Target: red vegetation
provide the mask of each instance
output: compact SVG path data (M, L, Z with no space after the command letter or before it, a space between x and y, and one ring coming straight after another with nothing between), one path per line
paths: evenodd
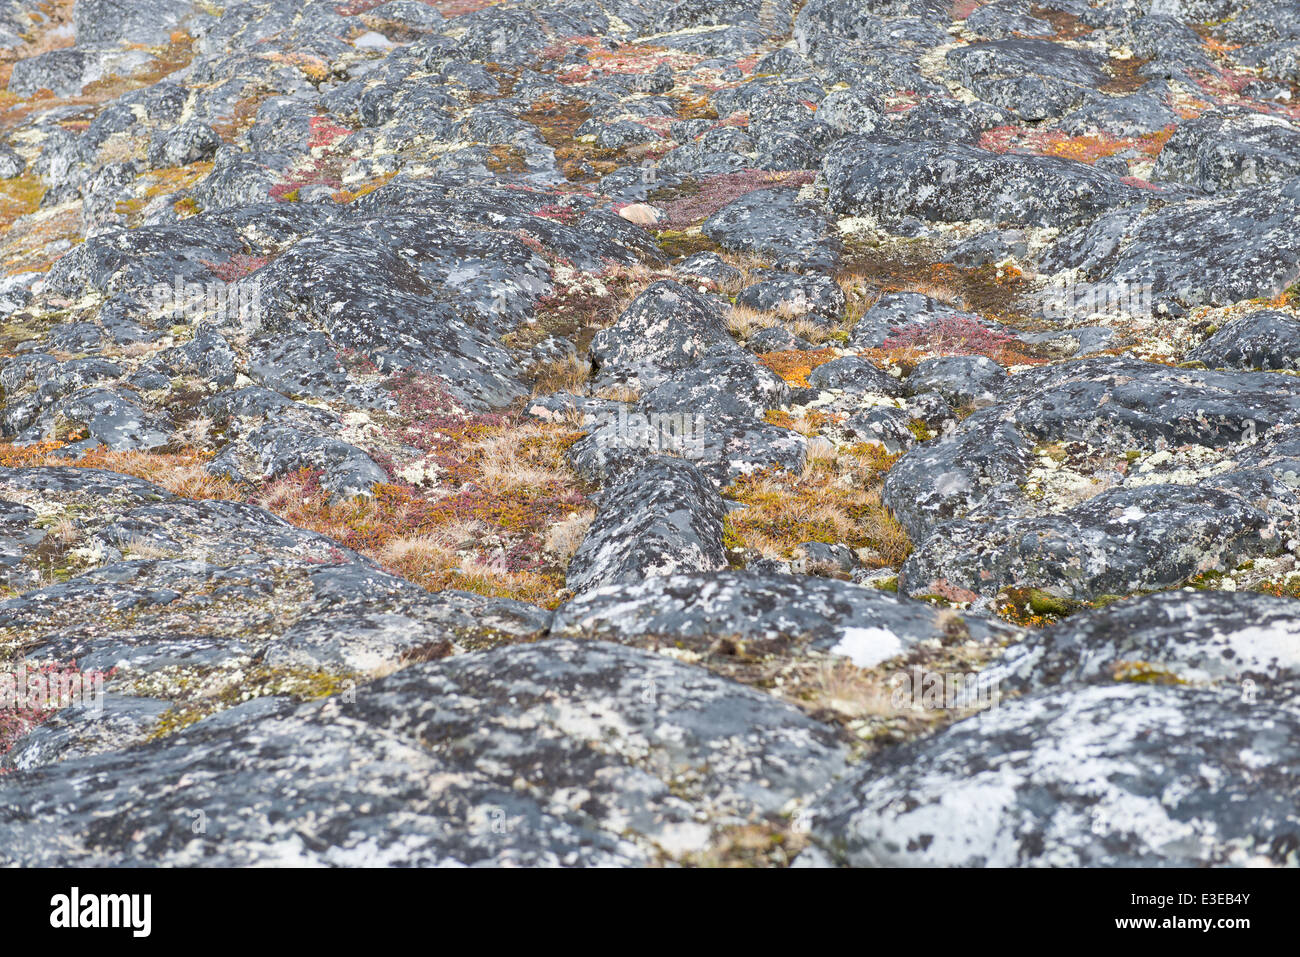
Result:
M759 170L743 170L698 181L694 192L677 191L678 197L665 202L656 203L665 215L658 224L658 228L682 229L697 224L730 203L754 190L778 187L799 187L811 182L816 174L812 171L775 172Z
M73 704L91 705L103 683L114 671L82 671L74 664L49 663L41 666L20 666L23 670L19 673L11 671L0 674L0 755L6 754L20 738L47 720L63 707Z
M216 263L202 259L202 264L221 280L228 283L236 281L262 268L270 262L270 257L241 254L235 254L226 263Z
M895 327L880 348L884 350L909 349L915 348L935 353L951 355L993 355L1005 349L1017 341L1014 336L989 328L972 317L957 316L904 327Z

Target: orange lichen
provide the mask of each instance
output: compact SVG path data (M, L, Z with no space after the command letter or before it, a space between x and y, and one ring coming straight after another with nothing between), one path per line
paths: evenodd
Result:
M807 377L816 367L837 358L836 349L827 349L803 351L798 350L782 351L758 354L759 361L791 385L805 388L809 386Z

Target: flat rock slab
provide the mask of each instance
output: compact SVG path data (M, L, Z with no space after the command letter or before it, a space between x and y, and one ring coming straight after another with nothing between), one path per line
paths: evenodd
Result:
M843 772L847 748L830 729L769 697L656 654L602 643L552 641L410 668L363 688L352 703L337 700L295 707L269 698L235 708L161 741L130 750L7 775L0 796L0 860L11 865L570 865L648 864L708 848L721 827L778 817ZM195 833L196 812L202 812L205 833Z
M957 637L983 639L1014 636L1018 630L995 620L949 614L926 603L908 601L876 589L833 579L767 573L723 571L710 573L673 575L592 589L558 608L551 634L624 642L656 644L706 651L719 641L742 642L754 654L792 654L803 648L844 656L864 668L902 654L922 640Z
M1300 783L1300 718L1291 712L1195 689L1130 685L1055 689L1012 701L958 723L924 741L870 759L809 811L812 836L821 849L799 859L804 864L840 863L853 866L1106 867L1293 865L1300 836L1300 815L1292 797Z
M895 223L907 215L934 222L952 222L985 219L1000 225L1055 226L1080 225L1115 207L1143 201L1142 191L1099 169L1055 157L995 153L975 147L916 140L900 140L882 136L852 136L841 141L828 152L823 166L831 208L842 215L869 214L886 223Z
M1030 634L1025 641L1010 648L1005 657L983 675L1003 691L1024 691L1075 683L1106 684L1123 678L1220 689L1225 695L1295 709L1300 705L1300 608L1295 600L1249 592L1176 591L1126 600L1100 610L1073 616L1059 625Z

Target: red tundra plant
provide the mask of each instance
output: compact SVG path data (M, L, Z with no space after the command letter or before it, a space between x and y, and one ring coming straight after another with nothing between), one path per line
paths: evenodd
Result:
M17 741L63 708L72 705L85 707L102 706L103 681L113 674L113 670L106 672L95 670L83 671L74 664L50 663L33 667L22 663L12 670L0 672L0 756L7 754Z
M912 348L949 355L987 355L999 352L1016 341L1014 336L987 327L975 318L964 316L955 316L892 329L892 333L882 344L881 348L887 350Z
M330 148L339 140L353 132L348 128L335 123L328 116L312 116L309 121L309 126L311 133L308 143L309 149Z
M682 229L696 224L747 193L760 189L779 187L798 187L813 181L815 171L774 172L754 169L723 174L698 181L696 192L659 205L664 214L657 228Z
M270 261L270 257L241 254L236 254L224 263L216 263L205 260L201 261L213 274L223 281L228 283L236 281L267 265Z
M574 209L555 203L549 203L533 211L534 216L555 220L566 225L572 225L577 219Z

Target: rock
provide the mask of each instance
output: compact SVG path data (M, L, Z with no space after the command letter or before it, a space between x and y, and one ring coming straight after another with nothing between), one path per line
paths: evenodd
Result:
M651 385L663 382L667 372L683 368L715 346L733 344L718 310L700 294L678 283L660 280L651 285L630 304L614 326L597 334L591 343L590 354L602 378L614 376Z
M703 233L727 249L754 253L773 258L776 268L832 269L839 260L839 241L832 236L824 213L813 203L799 199L798 191L791 189L759 189L748 193L709 217L702 226Z
M1062 118L1060 128L1073 135L1088 135L1103 132L1118 136L1140 137L1157 133L1178 123L1179 117L1160 97L1140 91L1123 97L1102 99L1085 104Z
M743 289L736 297L736 304L762 312L775 312L784 317L796 318L807 316L830 320L838 319L846 305L844 294L836 282L828 277L819 275L800 275L788 273L762 273L759 281Z
M678 272L689 277L696 278L722 286L731 286L739 283L743 277L741 271L725 262L716 253L702 252L689 257L675 267Z
M618 211L619 216L639 226L653 225L660 219L659 212L652 206L642 203L634 203L621 207Z
M1003 691L1021 692L1060 685L1107 684L1118 679L1217 688L1227 697L1296 709L1300 702L1300 619L1293 600L1249 592L1170 592L1119 602L1100 610L1076 615L1059 625L1033 634L984 674Z
M938 521L963 514L977 506L1004 513L1010 502L1024 502L1016 488L1027 479L1033 443L1082 441L1115 454L1187 443L1224 450L1278 426L1293 424L1300 413L1300 393L1282 378L1258 373L1223 373L1173 369L1127 360L1101 357L1013 377L992 409L969 416L953 434L920 448L898 463L887 476L883 496L912 535L924 535ZM1000 496L1008 497L1001 506L992 504Z
M890 407L880 407L850 417L845 423L845 427L851 435L862 441L874 442L883 446L887 453L896 454L906 451L914 444L914 437L909 428L910 416L902 410Z
M709 571L727 567L722 543L724 504L710 482L691 463L662 456L608 486L602 496L602 506L569 565L566 579L569 589L577 594L600 586L686 571Z
M997 521L951 521L938 525L902 566L899 590L911 595L945 593L973 597L994 595L1009 587L1036 588L1074 601L1174 587L1206 569L1232 569L1249 558L1276 555L1284 548L1282 534L1297 513L1300 500L1271 481L1258 501L1228 489L1171 484L1150 487L1111 489L1055 515Z
M929 328L941 332L955 321L958 331L978 336L980 329L986 329L1000 335L1006 335L1005 328L996 322L977 317L920 293L887 293L879 298L856 323L850 333L849 346L856 349L881 347L891 337Z
M1300 209L1300 177L1204 200L1191 200L1099 220L1096 224L1064 238L1061 253L1046 258L1047 269L1084 268L1089 279L1115 289L1144 290L1154 306L1223 305L1243 299L1278 295L1300 275L1300 245L1288 225ZM1224 249L1233 249L1232 255L1216 255Z
M949 51L946 60L953 72L983 100L1014 112L1024 120L1037 121L1059 116L1085 99L1092 98L1094 90L1107 80L1101 66L1105 59L1087 48L1068 47L1043 39L1013 37L972 44ZM1031 25L1029 32L1040 32Z
M1291 315L1274 310L1259 310L1236 320L1216 332L1202 344L1188 353L1188 360L1203 362L1212 368L1279 369L1300 369L1300 321Z
M462 659L418 665L369 685L357 698L287 706L269 698L251 702L141 748L14 773L0 801L5 863L104 865L138 863L265 865L293 861L323 865L641 865L706 851L726 826L776 815L841 772L848 749L831 730L774 699L655 654L599 643L545 642ZM195 835L190 810L204 809L206 832ZM129 834L102 825L105 821L131 821ZM89 785L108 777L118 782L111 790ZM282 783L287 774L297 783L287 792Z
M863 764L808 811L812 836L822 850L802 863L834 862L855 866L1091 866L1126 867L1288 864L1300 835L1300 821L1285 795L1295 785L1297 717L1292 713L1188 688L1123 685L1056 689L1012 701L956 724L925 741L891 750Z
M19 865L769 865L842 863L1295 864L1290 717L1298 713L1290 598L1300 558L1300 394L1297 390L1300 20L1293 1L723 0L648 3L104 0L49 5L2 0L0 43L8 58L0 217L0 656L7 670L44 669L100 688L103 706L0 715L0 863ZM978 692L935 709L879 691L919 670ZM990 704L995 734L952 720Z
M952 588L967 596L992 595L1015 582L1077 599L1177 585L1200 570L1231 568L1251 555L1276 555L1285 545L1282 533L1298 504L1281 474L1259 471L1249 457L1234 462L1233 450L1253 449L1260 436L1293 426L1300 411L1296 391L1282 376L1174 370L1128 360L1092 359L1012 378L993 407L964 419L954 432L909 453L887 475L882 496L919 545L902 570L903 586L912 594ZM1044 512L1029 494L1035 444L1081 442L1094 458L1142 456L1142 449L1157 450L1151 464L1074 479L1084 502ZM1162 448L1199 446L1200 465L1180 464ZM1056 481L1047 470L1037 481Z
M691 424L691 435L707 429L710 423L724 416L761 418L766 410L787 405L790 399L790 389L781 378L734 345L716 347L690 367L643 396L642 405L648 412L679 416L684 425Z
M821 390L842 390L850 392L865 392L892 395L898 393L898 384L893 378L867 361L855 356L845 356L817 366L808 376L809 386Z
M1053 34L1054 30L1050 22L1031 15L1029 11L1029 4L1020 0L996 0L974 10L966 20L966 30L988 38L1003 38L1019 34L1028 36Z
M1141 191L1089 166L1053 157L994 153L973 147L920 141L898 141L882 137L856 136L846 138L829 151L823 167L832 209L846 215L867 213L890 225L909 215L933 222L951 222L981 219L1022 226L1074 225L1086 222L1113 208L1141 201Z
M695 417L695 412L630 413L623 419L608 415L593 431L570 447L569 460L576 472L587 481L602 483L639 466L659 451L683 454L718 487L729 485L741 476L776 468L798 474L806 463L807 440L793 431L758 420L747 412L722 411L713 416Z
M79 0L74 12L73 26L78 44L124 41L152 46L165 44L173 33L182 27L196 12L192 0L83 0Z
M0 148L0 179L9 179L21 175L26 168L26 163L18 153L9 144L2 144Z
M267 425L250 431L237 445L228 446L209 466L209 471L219 475L230 475L240 480L256 476L264 479L277 478L302 469L321 470L321 486L341 498L369 495L374 484L389 481L389 474L359 448L329 436L294 427Z
M554 635L673 647L705 652L721 640L742 642L750 655L791 655L807 650L847 657L860 667L869 667L904 653L918 643L948 635L979 640L1016 633L1002 623L971 616L950 615L926 603L908 601L875 589L837 580L770 573L717 572L656 576L637 582L623 582L590 590L559 607L551 629Z
M928 359L918 364L906 381L906 388L913 394L936 390L954 406L988 406L994 402L997 394L1008 381L1007 373L994 361L984 356L953 356Z
M216 132L208 125L198 121L190 121L172 129L158 132L150 146L149 155L150 165L156 167L173 167L182 166L208 159L215 155L221 142Z
M1300 175L1300 128L1280 118L1252 112L1238 114L1210 112L1180 124L1161 151L1151 175L1152 181L1179 183L1207 193L1226 191L1248 184L1280 182Z

